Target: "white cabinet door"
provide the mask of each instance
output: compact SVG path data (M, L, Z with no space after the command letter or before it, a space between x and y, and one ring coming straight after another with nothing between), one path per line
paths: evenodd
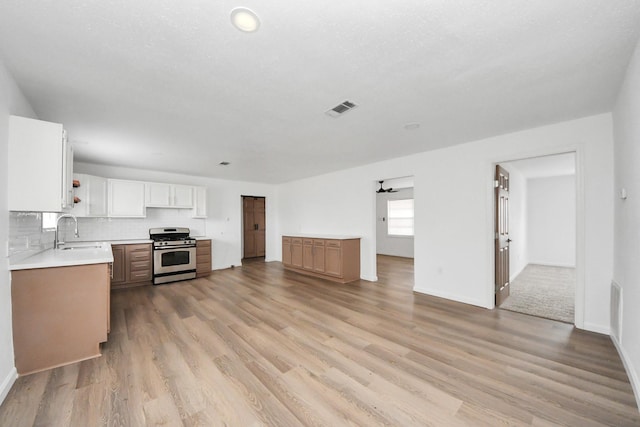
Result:
M146 194L145 198L147 207L189 208L193 208L193 188L192 186L147 182L146 185Z
M145 206L145 182L108 179L108 209L110 217L146 217Z
M63 146L63 125L16 116L9 116L8 158L8 207L10 211L61 212L63 207L63 199L67 198L63 191L64 174L63 167L63 157L65 153Z
M173 194L172 201L172 206L182 208L193 208L193 186L177 185L172 185Z
M88 193L87 216L96 217L105 217L108 215L107 202L107 179L102 177L87 175Z
M207 197L206 193L207 187L194 187L194 207L193 218L207 218Z
M146 183L146 206L151 207L168 207L172 206L172 189L170 184L158 183Z
M72 210L74 206L73 174L73 150L72 145L67 141L66 132L63 131L63 162L62 166L63 172L62 189L61 191L63 195L62 208L68 211Z

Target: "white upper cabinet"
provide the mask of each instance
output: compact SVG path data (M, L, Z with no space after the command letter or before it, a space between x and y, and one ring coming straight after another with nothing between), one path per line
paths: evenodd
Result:
M74 174L73 177L78 181L80 185L74 189L75 195L80 200L74 206L72 213L77 216L82 217L105 217L108 215L107 202L107 179L101 177L83 174Z
M172 185L173 191L173 198L172 202L174 207L187 208L191 208L194 206L193 201L193 193L194 187L190 186L180 185Z
M145 202L145 183L140 181L135 181L108 179L108 217L146 217Z
M73 158L71 147L65 140L63 126L59 124L15 116L9 117L8 164L8 206L10 211L60 212L73 206L72 174Z
M146 207L153 207L186 208L193 208L193 199L194 187L190 186L182 185L159 183L154 183L148 182L146 185Z
M194 207L193 218L207 218L207 196L206 192L207 188L205 187L194 187Z
M171 184L155 183L146 183L146 206L151 207L169 207L171 204Z

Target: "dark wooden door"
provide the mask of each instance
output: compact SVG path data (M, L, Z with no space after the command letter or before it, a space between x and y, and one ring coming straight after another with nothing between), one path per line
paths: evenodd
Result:
M510 294L509 284L509 243L511 240L509 238L509 173L497 164L495 179L495 198L496 202L495 225L495 300L496 306L500 306Z
M265 256L265 233L266 229L265 212L265 198L261 197L243 196L243 220L244 258L260 257Z

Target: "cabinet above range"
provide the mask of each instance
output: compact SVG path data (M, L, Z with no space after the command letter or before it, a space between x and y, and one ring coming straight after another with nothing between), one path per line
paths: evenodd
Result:
M193 198L194 188L195 187L183 185L159 183L146 183L145 188L146 192L145 197L147 207L191 208L193 208L194 196Z

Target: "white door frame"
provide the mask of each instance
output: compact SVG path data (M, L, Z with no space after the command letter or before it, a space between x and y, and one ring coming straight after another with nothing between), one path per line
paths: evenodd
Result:
M585 284L585 206L584 183L584 149L579 145L572 145L560 148L549 148L513 155L503 158L496 158L487 163L487 175L489 184L487 194L487 222L491 231L487 237L487 245L490 249L490 276L487 288L487 306L495 309L495 255L494 251L495 239L494 223L495 219L494 192L495 166L498 164L538 157L570 153L575 153L576 169L576 264L575 313L575 326L584 330Z

